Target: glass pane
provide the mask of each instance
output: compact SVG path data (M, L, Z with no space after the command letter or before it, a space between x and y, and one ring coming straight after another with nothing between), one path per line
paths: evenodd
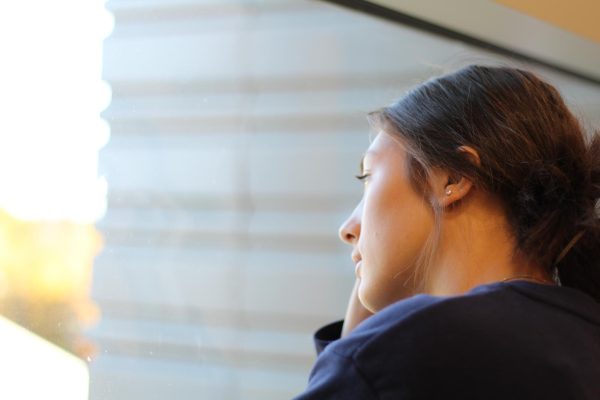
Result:
M370 139L366 113L391 102L413 86L434 75L471 63L508 63L534 69L560 88L573 109L590 125L600 125L600 88L550 70L503 58L472 47L323 2L308 1L228 0L112 0L105 4L115 23L103 44L102 58L73 43L63 52L38 49L24 80L45 71L33 84L45 94L31 115L26 106L4 119L2 191L2 314L60 346L84 361L89 373L90 400L177 399L288 399L302 391L315 358L311 334L322 324L342 318L355 276L349 250L337 237L337 229L361 198L362 186L354 179L361 156ZM98 44L113 25L100 6L93 11L65 0L46 7L72 26L49 40L51 50L64 39ZM100 69L113 94L109 105L105 88L94 95L77 78L78 62L89 61L97 68L95 82L100 87ZM34 42L56 28L29 28ZM47 206L50 211L22 211L27 201ZM25 85L21 81L4 101L12 103ZM23 66L17 63L4 78L8 85ZM79 33L97 23L96 37ZM110 128L110 137L96 114L105 107L102 116ZM57 107L57 93L69 93ZM35 98L34 91L28 91L25 100Z

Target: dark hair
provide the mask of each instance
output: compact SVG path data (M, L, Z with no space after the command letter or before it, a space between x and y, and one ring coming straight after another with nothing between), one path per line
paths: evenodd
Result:
M407 147L411 176L416 187L425 192L427 175L432 167L440 167L469 178L479 187L496 196L504 207L519 253L550 271L556 266L562 285L580 289L600 302L600 222L598 208L600 193L600 136L597 131L588 137L577 119L569 110L556 89L530 72L515 68L472 65L447 75L432 79L415 88L391 105L370 113L369 119L390 134L397 135ZM479 153L481 163L478 167L458 148L469 145Z

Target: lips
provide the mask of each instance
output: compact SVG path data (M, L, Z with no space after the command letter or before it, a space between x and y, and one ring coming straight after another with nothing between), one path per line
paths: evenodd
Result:
M359 252L356 249L354 252L353 250L351 257L353 261L355 264L355 276L360 279L361 278L360 273L360 269L362 262L362 257Z
M355 268L355 275L357 278L361 278L361 273L360 273L362 262L363 261L360 261L356 263Z

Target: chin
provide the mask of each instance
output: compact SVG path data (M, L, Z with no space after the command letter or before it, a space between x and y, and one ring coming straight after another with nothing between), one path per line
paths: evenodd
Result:
M361 284L359 288L358 295L361 304L372 313L376 313L386 307L406 298L410 297L417 293L411 288L405 288L405 290L393 290L389 289L386 291L379 288L375 288L363 280L361 280ZM380 296L386 292L391 293L391 295L384 297Z
M368 310L373 313L379 311L384 308L391 303L387 303L377 296L376 295L379 291L371 287L365 280L361 280L361 284L358 293L358 297L362 305Z
M372 307L370 301L370 296L365 292L369 292L365 289L365 283L363 279L361 279L360 284L358 291L358 298L361 304L369 311L373 313L375 312Z

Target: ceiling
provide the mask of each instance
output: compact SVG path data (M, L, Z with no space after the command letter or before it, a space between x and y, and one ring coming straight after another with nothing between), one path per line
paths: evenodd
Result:
M571 0L567 2L556 0L547 0L543 2L531 0L456 0L450 1L428 0L372 0L364 3L372 3L441 27L540 61L549 65L581 75L600 84L600 23L600 2L596 0Z
M496 2L504 5L535 18L549 23L553 25L600 44L600 29L598 23L598 17L600 17L600 2L596 0L570 0L568 3L563 0L545 0L544 2L528 0L495 0Z

